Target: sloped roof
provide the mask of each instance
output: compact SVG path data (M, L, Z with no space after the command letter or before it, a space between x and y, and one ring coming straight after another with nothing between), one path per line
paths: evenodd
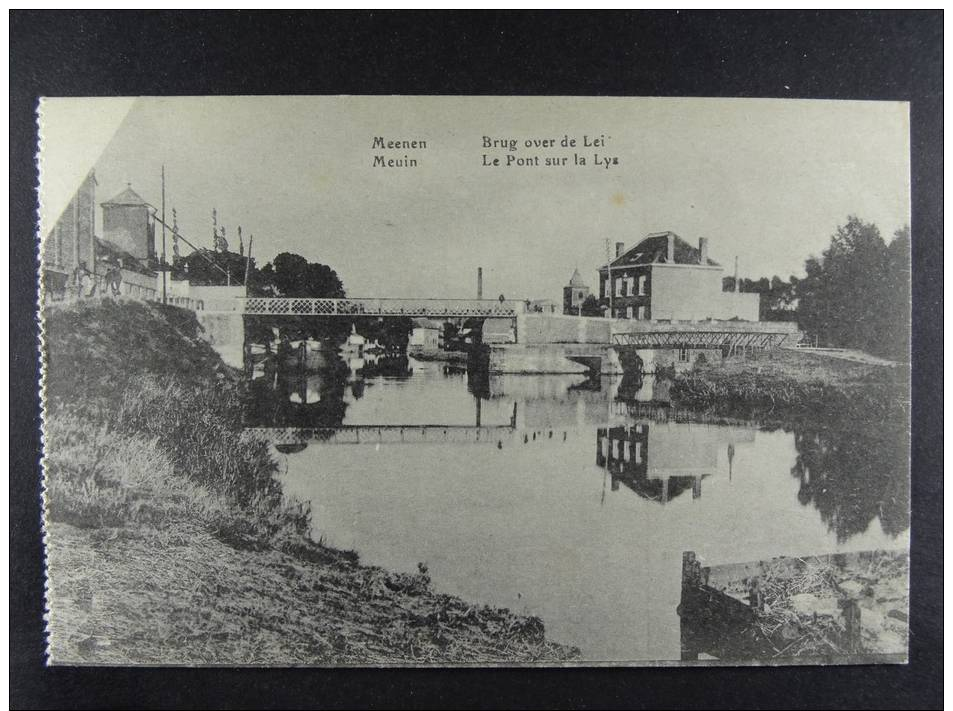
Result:
M674 238L674 264L699 265L700 251L673 232L667 231L649 234L642 240L610 263L612 267L621 266L627 266L667 262L669 235ZM706 262L707 266L722 266L710 258ZM600 270L606 270L604 265Z
M587 286L584 281L578 269L575 269L569 282L569 287L578 287L582 288Z
M149 206L149 204L145 201L131 188L131 184L127 184L127 188L110 200L101 204L104 206Z

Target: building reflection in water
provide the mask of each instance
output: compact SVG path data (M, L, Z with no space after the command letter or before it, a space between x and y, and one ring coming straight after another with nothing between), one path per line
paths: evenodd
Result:
M618 400L650 403L668 404L671 400L670 390L673 382L670 378L659 375L652 375L644 376L640 373L625 373L619 382L615 395Z
M736 442L754 442L755 432L730 428L639 423L633 425L599 428L596 435L596 464L611 474L611 491L618 491L621 484L646 499L664 504L688 491L692 492L693 500L701 496L703 479L717 474L719 452L725 452L731 464L734 460Z

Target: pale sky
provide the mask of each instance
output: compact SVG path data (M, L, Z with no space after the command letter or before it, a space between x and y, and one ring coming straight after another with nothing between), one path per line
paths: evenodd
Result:
M166 164L168 220L175 205L182 234L211 247L211 211L214 206L235 250L237 225L255 236L254 255L261 266L279 252L290 251L334 267L351 296L475 297L477 266L484 268L484 295L561 300L562 287L577 266L590 286L597 283L596 268L605 261L605 239L633 244L651 231L673 230L692 244L708 236L710 256L731 271L737 254L742 277L803 274L803 259L824 249L837 225L853 213L878 225L886 239L909 220L909 105L891 102L828 102L801 100L501 97L218 97L137 99L94 165L99 183L97 202L111 198L129 183L146 201L160 205L160 166ZM519 140L518 156L593 156L616 156L620 165L574 167L482 167L482 154L505 159L508 151L483 149L483 137ZM606 148L525 148L521 142L535 138L560 138L608 135ZM46 102L42 123L59 128L79 100L63 99ZM374 137L427 141L426 150L379 151L372 148ZM417 168L374 168L371 163L375 155L417 158ZM46 176L55 173L59 150L44 155Z

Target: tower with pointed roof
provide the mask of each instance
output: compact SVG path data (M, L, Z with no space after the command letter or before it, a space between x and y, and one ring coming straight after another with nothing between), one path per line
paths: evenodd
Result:
M589 286L586 285L578 269L575 269L568 283L563 290L563 314L579 315L581 307L586 298L590 294Z
M153 218L153 208L127 184L127 188L111 199L102 203L103 217L103 238L118 248L127 252L144 263L155 258L155 226Z

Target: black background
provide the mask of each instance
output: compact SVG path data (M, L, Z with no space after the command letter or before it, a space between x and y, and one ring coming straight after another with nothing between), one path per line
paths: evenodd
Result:
M10 325L11 703L15 708L216 707L702 707L939 707L941 698L942 484L942 12L576 13L253 13L35 12L11 11ZM718 669L336 670L45 668L42 611L43 582L38 459L39 452L35 304L36 101L39 96L249 94L491 94L713 96L910 100L912 143L914 311L911 644L909 666Z

